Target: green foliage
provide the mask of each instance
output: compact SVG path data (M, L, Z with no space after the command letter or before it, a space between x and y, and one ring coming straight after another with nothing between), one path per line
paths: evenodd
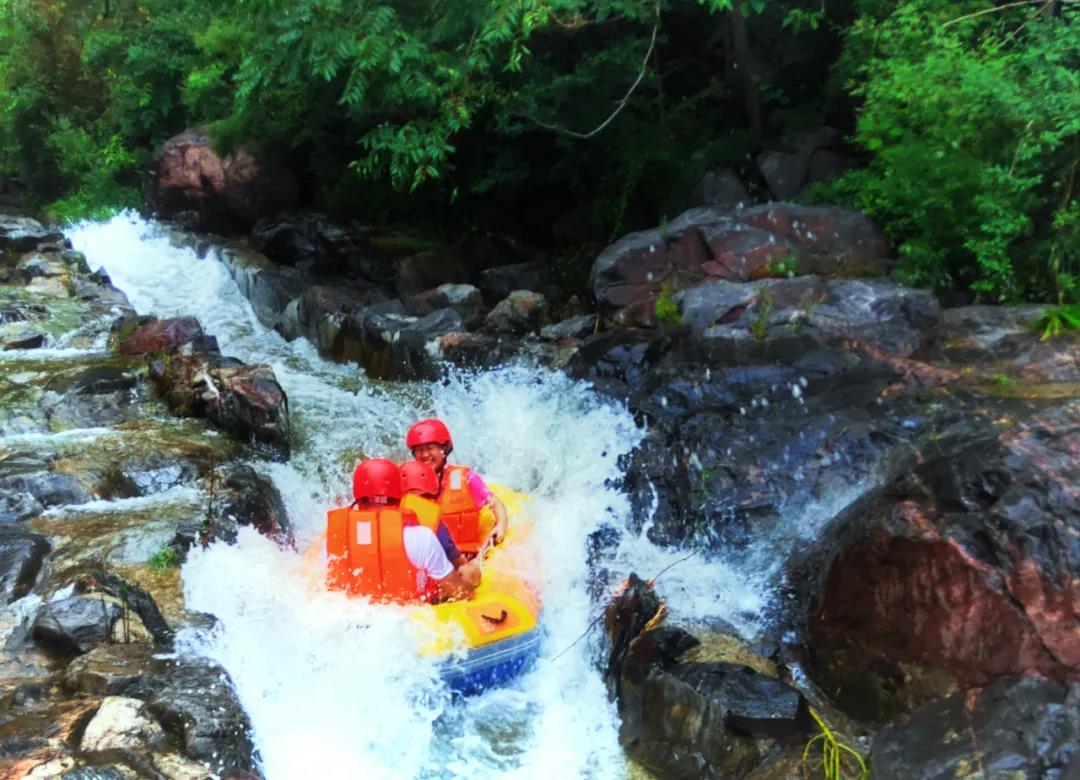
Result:
M148 561L147 565L152 571L161 572L179 567L180 561L180 557L174 548L168 546L163 548Z
M662 327L674 327L681 324L681 315L677 301L674 298L671 289L665 286L661 290L655 302L654 312L657 324Z
M1043 14L1034 6L965 17L965 12L986 10L983 2L942 3L926 0L866 3L867 12L847 32L847 49L837 68L854 94L863 100L853 140L871 156L868 167L850 172L818 195L840 196L873 215L895 241L903 261L899 276L906 282L943 289L968 286L983 300L1012 301L1056 291L1075 293L1075 250L1062 237L1076 231L1074 180L1080 153L1080 25Z
M1041 316L1036 324L1037 329L1042 332L1041 339L1045 341L1069 330L1080 330L1080 304L1070 304L1047 309Z
M798 274L799 270L799 262L797 257L791 254L771 260L765 265L765 276L772 278L791 278Z
M774 306L774 301L772 295L766 291L760 295L757 301L755 320L750 324L749 329L750 333L759 341L763 341L767 338L768 332L768 320Z

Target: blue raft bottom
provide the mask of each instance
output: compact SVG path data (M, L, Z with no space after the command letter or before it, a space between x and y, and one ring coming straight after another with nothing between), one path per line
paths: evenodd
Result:
M503 685L517 678L535 661L539 654L541 635L540 626L528 632L467 651L462 657L452 658L442 664L440 675L452 692L466 696L477 694L488 688Z

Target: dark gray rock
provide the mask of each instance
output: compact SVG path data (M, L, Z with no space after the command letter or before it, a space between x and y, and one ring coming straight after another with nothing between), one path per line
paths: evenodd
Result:
M520 289L511 293L490 311L485 319L483 329L489 333L523 334L535 332L544 324L548 316L548 306L546 298L540 293Z
M43 505L29 493L25 491L12 489L0 489L0 525L18 523L38 515L43 511Z
M540 331L540 338L549 341L561 341L567 339L580 339L592 334L596 329L597 315L593 314L584 314L575 316L558 323L544 326Z
M113 602L93 597L73 597L43 604L33 623L32 636L35 640L56 646L62 649L79 653L85 653L110 639L113 625L121 615L123 609Z
M4 215L0 215L0 251L7 249L17 252L26 252L36 250L41 244L60 243L67 241L61 233L47 229L39 222L30 218Z
M705 173L691 195L691 207L713 207L732 210L744 207L753 203L743 183L733 171L727 168L719 168Z
M50 549L50 543L41 535L7 525L0 525L0 604L7 604L26 595L35 583L43 562Z
M0 477L0 491L29 494L39 504L44 507L86 503L92 498L88 490L73 476L45 471L34 473Z
M503 300L515 291L526 290L535 290L546 294L551 292L548 288L548 266L540 261L507 265L501 265L483 271L480 276L479 288L486 302L490 305L494 305Z
M4 338L3 345L3 350L26 349L36 349L46 346L49 338L46 334L35 332L25 332Z
M978 776L1040 778L1048 780L1069 780L1080 770L1080 687L1075 684L1068 688L1046 680L1009 678L1001 680L973 695L957 694L927 705L919 711L886 726L874 737L871 776L875 780L951 780L978 771Z

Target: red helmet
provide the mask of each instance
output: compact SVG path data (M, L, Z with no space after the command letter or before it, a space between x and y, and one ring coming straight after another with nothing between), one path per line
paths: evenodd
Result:
M411 450L418 446L432 442L448 446L448 452L453 450L453 443L447 426L440 420L436 418L429 418L415 423L408 431L406 439L407 448Z
M411 490L416 490L423 494L436 495L440 492L438 478L431 466L426 463L414 460L401 464L400 469L401 484L403 493L407 493Z
M375 498L383 498L400 499L402 493L400 475L397 465L391 460L383 458L374 458L363 461L356 467L353 477L353 490L354 498L358 501Z

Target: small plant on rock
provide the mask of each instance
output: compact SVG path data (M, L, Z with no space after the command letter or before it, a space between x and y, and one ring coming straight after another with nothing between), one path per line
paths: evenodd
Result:
M772 259L766 264L764 276L770 278L791 278L798 274L799 270L799 262L797 257L790 253L782 257Z
M759 297L756 316L753 322L749 326L749 331L757 340L762 341L766 339L768 332L768 319L773 309L773 299L771 295L766 292Z
M147 566L153 571L158 572L163 572L178 567L180 560L179 554L174 548L165 546L147 562Z
M1041 340L1046 341L1068 330L1080 330L1080 304L1070 304L1046 309L1037 322L1037 328L1042 331Z
M657 324L662 327L674 327L681 324L681 316L678 304L673 295L673 290L669 285L665 284L662 288L656 300L654 311Z
M820 763L821 774L813 777L821 777L825 780L845 780L849 779L866 780L869 776L868 768L861 754L850 746L838 740L836 735L813 708L808 711L822 731L807 742L803 752L801 764L803 777L810 778L811 766ZM814 760L811 755L820 747L820 759Z

